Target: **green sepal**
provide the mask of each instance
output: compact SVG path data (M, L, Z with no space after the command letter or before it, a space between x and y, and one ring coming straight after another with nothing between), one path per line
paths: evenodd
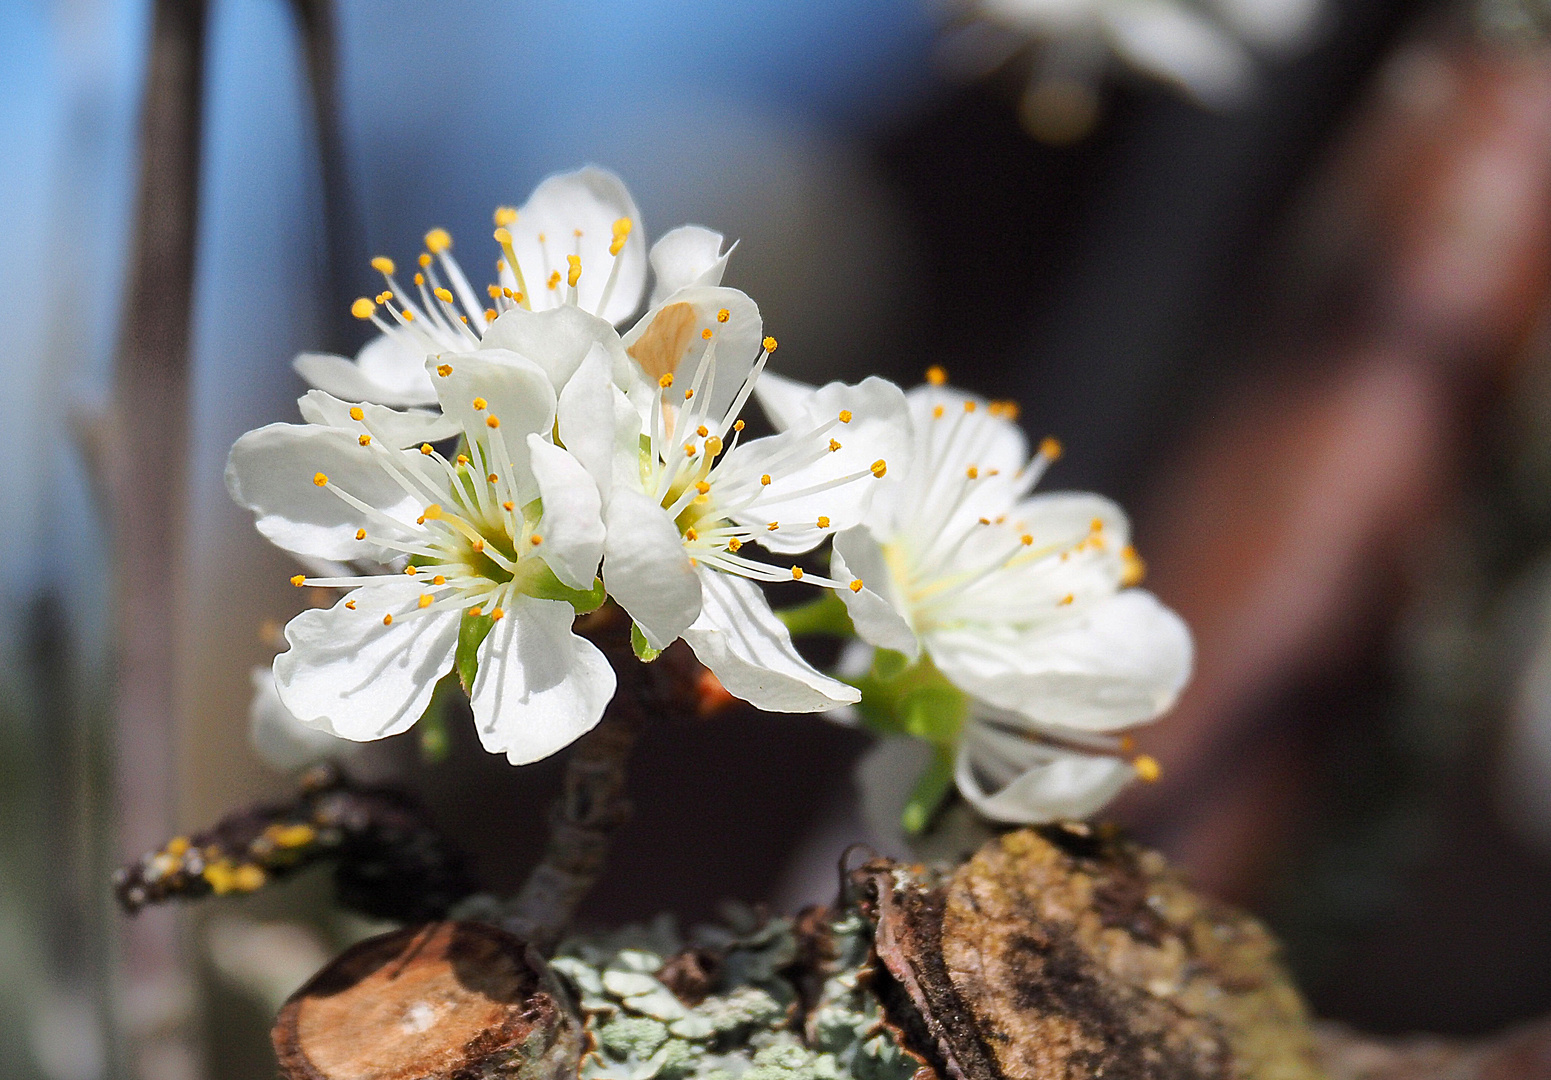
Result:
M543 571L525 584L524 592L539 599L562 600L570 603L579 615L597 610L607 599L606 591L601 579L595 578L590 590L578 590L565 585L546 566Z
M632 648L637 658L643 662L649 663L657 659L663 650L652 648L647 641L639 625L633 622L630 635Z
M793 636L814 635L820 634L845 637L855 636L855 630L843 601L831 590L825 590L823 595L809 602L777 611L776 615L782 621Z
M969 698L949 682L925 656L911 665L901 653L879 650L875 653L873 671L851 682L863 693L858 708L869 727L882 734L904 734L919 738L938 746L955 746L969 711Z
M955 755L952 746L934 745L932 760L914 787L902 813L901 824L907 835L918 835L925 831L937 814L954 784L955 776Z
M455 670L459 681L465 693L472 695L472 688L478 669L477 649L494 626L495 620L489 615L472 616L466 610L460 624L455 660Z
M445 760L450 752L450 738L448 734L447 723L452 696L458 692L458 677L450 672L439 680L434 688L432 697L425 711L416 724L421 760L427 764L437 764Z

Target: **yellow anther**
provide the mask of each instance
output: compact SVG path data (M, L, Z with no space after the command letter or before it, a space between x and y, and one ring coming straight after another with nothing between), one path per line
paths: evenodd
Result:
M1009 400L1004 400L1000 402L1000 414L1003 419L1010 421L1016 421L1020 414L1020 407L1016 402Z
M1139 779L1146 783L1156 782L1161 777L1161 768L1157 761L1149 755L1139 755L1132 763Z
M452 246L452 238L446 230L441 228L434 228L425 235L425 244L429 252L433 254L438 254Z
M632 222L628 217L616 220L613 226L613 235L609 249L611 255L617 256L623 248L632 228Z
M437 520L442 516L443 510L439 504L429 504L424 511L424 517L430 520Z
M486 417L486 426L492 429L499 428L500 422L496 416L492 415Z
M978 520L979 524L984 525L990 525L991 523L990 519L981 516Z
M633 226L633 220L627 217L621 217L614 222L612 226L612 235L617 238L627 236L631 233Z
M725 323L729 321L730 315L730 311L725 308L718 310L716 318L719 323Z
M302 587L305 583L305 575L298 574L291 577L290 581L293 586Z
M933 407L933 415L934 419L940 419L944 413L944 406L940 404Z
M774 352L778 345L777 341L774 337L768 336L762 340L762 346L766 352Z
M691 388L684 391L684 400L691 400L694 396L695 392L693 388Z
M489 473L486 478L489 484L494 485L498 483L498 475L494 473Z
M674 375L670 372L663 375L658 379L659 387L665 389L671 387L674 381Z
M494 230L493 239L504 247L509 246L512 242L512 237L509 230L501 225Z
M432 579L432 584L436 586L446 585L446 578L442 575L435 575Z
M374 296L374 302L381 305L392 299L393 295L391 291L386 290Z
M511 501L504 501L502 504L504 510L511 513L514 509L514 503Z
M444 287L439 287L433 290L433 295L438 299L445 303L451 304L453 300L452 292Z
M469 325L469 318L465 315L459 315L459 320L465 324L465 325Z
M539 534L535 534L530 535L529 543L533 546L540 546L543 542L543 537Z
M503 289L500 285L491 284L486 287L487 294L492 300L499 299L503 294Z
M387 626L391 625L393 621L393 617L391 613L384 615L382 621L383 625Z
M1140 584L1146 576L1146 565L1133 546L1127 545L1121 552L1122 568L1121 581L1122 587L1132 587Z
M385 275L390 275L394 273L396 268L395 264L392 259L383 256L373 257L370 263L372 268Z
M487 406L487 401L482 397L475 397L472 402L473 408L477 411L484 410Z
M853 579L849 585L850 590L854 593L861 591L864 586L862 579Z
M328 476L322 472L317 472L313 479L314 485L321 487L326 486L329 482Z
M972 413L976 411L977 403L972 400L966 400L964 403L964 409L965 413Z
M414 276L414 284L422 287L425 283L425 276L421 273L417 272ZM420 263L422 267L429 267L431 259L429 255L422 254L420 257Z
M801 567L795 565L791 568L791 572L793 580L801 580L803 576L803 571Z
M471 548L476 552L483 552L485 545L485 541L481 538L471 542Z
M424 455L428 456L433 453L433 449L429 443L423 443L420 447L420 452Z
M483 614L482 606L476 605L468 609L467 613L470 617L477 618Z
M687 456L693 457L696 453L696 448L693 442L686 442L684 445L684 450Z
M700 481L695 484L696 491L703 495L708 493L710 489L709 483L705 481Z
M1068 593L1058 602L1058 606L1070 606L1075 600L1074 594Z
M1062 457L1063 449L1061 442L1053 437L1046 437L1041 441L1038 453L1043 457L1052 462Z
M841 449L843 445L834 439L829 440L828 448L830 452L835 452Z
M885 476L887 469L886 461L883 459L879 459L870 466L870 470L876 478L881 478Z
M352 420L361 421L364 419L364 410L359 406L354 406L349 410L349 414Z
M730 538L728 542L728 551L735 553L739 551L743 542L736 538Z
M429 594L422 594L418 601L419 608L423 609L429 606L433 601L433 597Z
M767 486L771 484L772 480L770 474L763 474L761 477L760 482L762 486Z
M567 255L567 259L569 266L567 277L568 286L575 287L577 284L581 275L581 260L579 256L575 255Z
M365 540L367 534L365 528L359 528L355 534L355 539L359 541Z
M448 364L439 364L436 369L438 375L442 377L447 377L451 375L453 370L452 366Z
M779 523L777 521L773 521L766 524L767 531L777 531L779 527Z
M358 435L358 444L363 447L369 446L372 439L371 435L367 434Z
M499 227L505 227L515 223L518 219L518 211L514 208L506 206L500 206L494 211L493 218L495 225Z
M350 610L356 610L356 602L353 600L346 600L345 607Z
M364 320L371 318L376 309L376 305L370 298L362 297L355 300L351 306L351 312L354 317Z
M853 415L850 410L841 410L838 416L839 422L848 424L852 421Z
M685 539L692 542L698 540L698 534L696 530L692 528L688 528L685 533Z
M709 340L712 338L713 334L712 330L708 327L703 329L701 335L703 340Z
M405 567L404 572L406 576L414 577L418 574L418 569L414 564L410 564Z
M972 480L978 478L979 473L977 466L971 465L966 470L966 477Z
M483 313L486 322L491 322L495 321L499 314L492 308L486 308Z
M827 516L819 516L817 519L817 527L820 529L826 529L830 527L831 519Z
M467 466L470 460L467 455L462 454L458 454L455 459L457 466Z
M414 311L406 309L401 313L403 318L407 322L413 322L415 319Z
M697 426L697 435L703 438L709 434L708 428L704 425Z
M498 621L504 617L504 609L497 607L492 609L490 617L493 621Z
M547 283L549 290L556 290L563 275L557 270L551 273Z
M925 377L928 383L933 386L943 386L947 381L947 373L941 366L933 365L926 370Z
M1020 543L1024 546L1032 546L1033 542L1033 537L1029 534L1023 534L1020 538Z
M724 445L720 437L712 436L706 439L704 446L706 454L713 457L719 455L722 451Z

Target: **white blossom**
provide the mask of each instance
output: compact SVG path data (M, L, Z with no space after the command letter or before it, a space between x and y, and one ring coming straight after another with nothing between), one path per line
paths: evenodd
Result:
M235 500L254 511L260 533L300 558L370 566L376 572L293 578L293 583L347 591L331 609L305 611L285 627L290 649L276 658L273 669L280 701L302 722L356 741L380 738L405 730L424 713L436 682L453 668L462 635L478 666L469 689L475 721L484 746L520 764L552 754L596 724L615 689L614 673L598 648L571 632L577 603L593 603L595 575L603 547L600 493L573 455L551 441L558 405L549 373L532 359L502 350L486 349L476 354L446 354L425 364L442 413L400 413L367 403L351 405L316 390L303 401L306 425L274 424L245 434L232 449L226 479ZM460 434L462 451L449 459L431 444Z
M479 292L452 253L453 239L443 228L429 231L408 289L403 286L394 260L378 256L371 264L385 279L383 292L356 300L351 311L380 331L354 359L306 352L293 362L307 383L347 401L369 401L398 408L435 405L438 399L425 367L426 359L492 348L517 352L545 368L557 390L562 388L593 343L610 348L618 379L624 380L626 363L614 327L638 310L645 290L648 253L638 208L622 181L609 171L592 166L544 179L521 208L500 207L496 213L494 281ZM718 285L730 251L722 253L722 235L697 226L683 226L664 235L648 254L656 279L654 301L686 285Z
M606 384L600 362L561 395L561 438L572 447L567 421L571 397L582 416L614 415L617 427L609 446L577 451L591 466L605 497L607 529L602 576L610 595L631 614L648 648L660 650L681 636L731 693L769 711L816 711L857 700L856 690L816 671L796 652L786 628L773 614L756 583L798 580L832 589L844 583L751 557L750 542L783 557L811 550L835 532L860 522L879 480L888 474L888 455L903 449L905 403L900 389L881 379L824 387L785 433L743 443L740 414L776 345L764 337L755 302L737 290L692 283L665 296L622 340L633 363L629 394Z
M830 575L852 585L838 592L861 640L914 661L923 657L966 697L942 728L958 741L957 780L961 792L984 813L1000 820L1045 820L1108 798L1133 771L1125 762L1089 753L1121 750L1113 734L1154 718L1171 706L1190 674L1192 646L1185 624L1150 594L1134 587L1142 565L1128 543L1128 523L1118 507L1099 496L1079 493L1029 494L1060 447L1049 439L1031 459L1013 407L949 389L935 368L927 385L907 393L911 427L910 452L898 461L899 484L869 506L860 523L835 535ZM771 376L756 391L778 429L794 423L821 391Z

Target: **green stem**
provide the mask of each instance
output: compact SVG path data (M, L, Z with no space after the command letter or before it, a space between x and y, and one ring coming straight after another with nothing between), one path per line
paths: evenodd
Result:
M918 781L902 813L901 824L908 835L918 835L926 829L939 809L954 784L954 752L950 745L934 744L932 762Z

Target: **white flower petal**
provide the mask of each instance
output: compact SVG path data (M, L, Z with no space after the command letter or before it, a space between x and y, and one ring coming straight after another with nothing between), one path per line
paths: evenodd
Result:
M561 582L572 588L586 590L592 587L603 552L605 533L601 512L601 500L595 483L580 463L566 450L545 441L537 434L530 434L527 439L531 466L543 505L542 517L536 531L542 542L536 551Z
M689 389L701 358L714 342L714 384L702 391L702 413L718 421L732 403L757 358L762 341L762 322L757 305L746 294L731 288L698 286L681 289L647 312L622 338L626 351L653 384L667 373L675 376L675 393ZM722 310L729 312L726 323L718 319ZM713 334L709 340L702 335L708 329Z
M451 669L456 648L461 611L418 612L419 586L406 578L356 589L328 610L312 609L294 617L284 630L291 649L275 658L274 673L281 702L301 721L356 741L369 741L402 732L414 724L427 708L436 682ZM394 615L391 625L383 622L387 614Z
M645 286L647 265L645 232L640 212L622 181L613 173L592 165L573 172L554 175L542 181L519 211L517 220L508 227L523 271L531 307L538 309L558 307L567 301L567 255L580 255L582 271L577 288L578 305L613 324L619 323L638 309ZM615 221L629 218L633 227L617 258L609 253ZM606 306L601 302L616 259L620 265ZM558 288L549 289L546 280L554 270L562 274Z
M972 720L967 724L957 759L955 777L960 793L981 815L1008 824L1040 824L1057 819L1085 819L1105 805L1135 776L1134 768L1124 760L1106 755L1088 754L1022 738Z
M756 384L754 395L771 424L778 431L784 431L799 421L806 414L809 402L819 388L777 374L766 369Z
M272 666L255 666L250 673L253 695L249 711L249 741L260 758L273 767L285 771L299 769L339 755L347 744L329 730L304 724L287 709L279 698Z
M849 529L867 519L875 495L897 483L886 474L881 480L869 471L876 461L899 461L907 452L910 436L904 393L893 383L874 376L854 386L831 382L808 399L798 423L777 435L740 444L726 455L719 469L718 495L728 483L758 494L755 501L730 515L735 522L756 528L778 521L778 530L760 532L758 542L773 552L789 554L808 550L822 542L831 530ZM798 448L811 447L820 452L817 460L801 468L780 469L768 464ZM854 475L860 477L847 484L810 494L802 493L831 480ZM843 410L852 416L848 423L833 423ZM768 468L773 481L766 485L760 480Z
M577 307L566 305L536 312L518 308L507 310L486 328L481 345L481 354L489 350L505 350L531 360L546 372L557 392L564 388L592 349L602 346L611 362L611 373L623 373L628 370L629 360L612 324Z
M380 536L383 527L313 481L320 472L343 490L399 521L413 521L425 504L407 493L374 458L375 450L359 446L357 437L345 431L308 425L273 424L244 434L231 449L225 475L227 487L235 501L255 512L257 530L277 546L299 555L339 561L376 558L383 561L393 556L355 538L358 528L366 527Z
M1027 436L1015 421L994 414L985 398L953 388L924 385L910 389L906 395L916 435L916 457L924 464L933 460L956 473L972 463L984 473L996 470L1009 477L1021 470L1029 457ZM944 411L939 418L935 413L939 406ZM966 404L972 404L974 409L966 411Z
M1148 592L1129 590L1085 607L1075 606L1045 624L1024 628L968 625L927 631L924 635L927 651L940 670L958 687L994 705L1017 712L1037 724L1089 732L1114 731L1152 719L1171 707L1190 675L1193 643L1183 621Z
M769 712L816 712L859 701L860 695L854 688L824 675L810 666L795 649L785 625L774 615L759 588L748 580L703 568L700 574L704 605L699 618L682 635L700 660L731 694Z
M437 398L424 370L426 352L409 344L412 338L379 334L362 347L355 361L336 355L317 353L302 353L293 360L293 369L311 386L348 401L369 401L391 407L425 406L435 404Z
M572 633L575 611L567 602L518 596L491 630L479 650L479 669L469 698L481 744L491 753L505 753L512 764L527 764L554 754L597 725L616 688L615 673L605 657L591 642Z
M615 453L619 442L616 427L615 401L617 392L611 373L612 366L607 350L595 343L560 393L557 406L557 429L560 440L592 477L602 500L606 503L612 489ZM639 426L637 422L635 431L628 432L628 441L637 458L640 453L635 447Z
M720 284L731 250L722 253L723 235L696 225L685 225L669 231L652 246L649 257L655 280L649 304L655 307L675 291L692 286L716 286Z
M1213 21L1181 4L1160 0L1127 0L1102 6L1099 17L1116 51L1137 68L1179 85L1204 104L1219 108L1239 105L1255 80L1253 61L1247 49Z
M491 450L485 464L495 471L508 473L517 491L519 504L524 505L538 494L529 466L526 436L535 432L547 437L552 432L556 410L556 394L545 371L532 361L505 350L484 350L477 354L448 355L427 362L427 371L432 371L443 412L458 423L472 440ZM493 448L498 440L506 449L506 461L501 461ZM498 421L498 428L488 427L491 420ZM450 369L445 377L439 372Z
M402 411L363 401L357 404L339 399L321 390L313 389L298 399L298 409L307 422L349 431L357 436L369 431L394 449L447 440L459 432L456 423L439 412L417 409ZM364 421L355 421L350 414L353 407L363 410Z
M617 485L606 511L606 532L603 577L609 595L631 615L653 648L664 648L682 635L701 613L702 584L682 546L682 538L660 505L637 490Z
M865 527L857 527L835 534L831 560L831 576L846 586L859 578L864 586L858 591L842 587L837 594L845 604L859 638L872 645L904 653L912 661L918 657L920 650L919 641L904 613L906 609L899 599L881 547Z

